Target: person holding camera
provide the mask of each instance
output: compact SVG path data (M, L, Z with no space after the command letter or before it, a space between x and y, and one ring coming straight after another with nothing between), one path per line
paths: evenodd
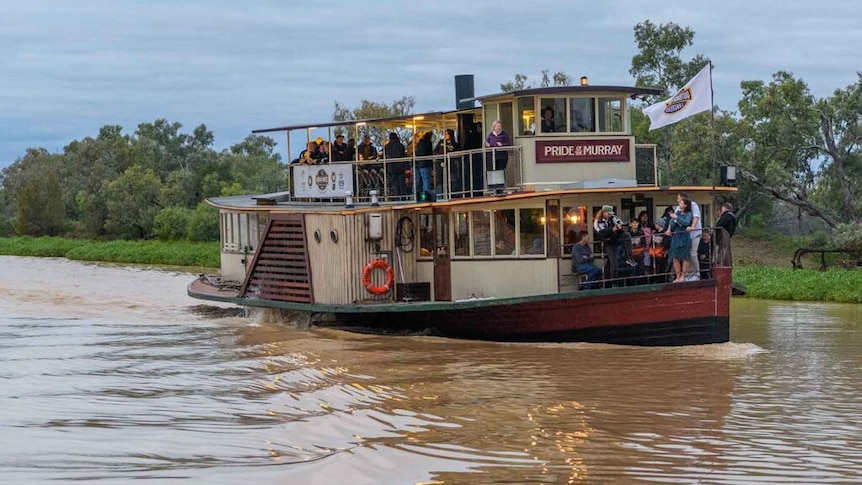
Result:
M629 266L637 266L637 262L633 259L632 250L632 243L630 234L625 224L614 214L613 207L609 205L603 205L600 211L598 211L594 219L594 227L595 239L602 242L605 248L605 253L607 260L606 271L609 278L617 278L619 274L618 265L621 248L624 253L625 261Z

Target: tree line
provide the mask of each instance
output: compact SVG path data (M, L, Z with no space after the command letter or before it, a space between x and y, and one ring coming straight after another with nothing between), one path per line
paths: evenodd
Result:
M251 135L228 149L218 152L212 148L214 136L203 124L189 133L182 133L182 124L161 119L150 123L140 123L133 134L125 134L119 125L102 126L97 136L71 142L59 153L50 153L43 148L32 148L0 173L0 236L23 235L60 235L74 237L108 239L151 239L204 241L219 240L217 211L202 202L209 197L278 191L286 188L286 169L271 137Z
M731 197L740 218L781 232L808 233L817 230L862 233L862 72L855 82L821 98L814 96L805 82L788 71L775 72L769 80L741 80L742 97L734 111L715 106L713 114L702 114L650 133L648 119L639 109L671 96L711 60L703 54L682 58L694 45L695 31L674 23L656 24L648 20L634 26L634 40L638 49L629 69L637 86L660 88L662 94L636 102L630 114L637 142L657 144L663 183L675 185L709 185L714 182L718 165L740 166L739 191ZM132 135L124 134L120 126L104 126L96 137L72 142L56 155L41 148L32 149L0 173L0 236L16 234L111 238L218 239L217 213L201 202L207 197L276 191L286 189L286 168L271 138L253 135L219 153L212 149L213 135L203 124L187 135L180 124L159 120L140 124ZM354 110L336 101L333 117L336 121L411 115L415 102L410 96L387 103L364 100ZM545 70L536 84L523 74L515 74L514 80L501 84L503 91L574 83L571 75Z

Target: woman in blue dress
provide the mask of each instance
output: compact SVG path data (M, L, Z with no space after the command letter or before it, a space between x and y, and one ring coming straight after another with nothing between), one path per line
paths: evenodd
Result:
M670 214L671 219L671 223L666 234L672 236L669 255L673 262L674 271L676 276L674 283L684 281L689 267L689 257L691 249L691 238L688 231L693 219L691 208L691 203L689 199L683 198L680 205L675 212Z

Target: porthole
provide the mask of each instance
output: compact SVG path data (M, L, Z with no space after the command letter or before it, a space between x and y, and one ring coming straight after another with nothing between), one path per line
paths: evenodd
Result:
M314 231L314 239L318 244L321 242L322 238L322 236L320 231L319 229Z
M333 243L337 243L338 241L338 232L334 229L333 228L330 232L330 238Z

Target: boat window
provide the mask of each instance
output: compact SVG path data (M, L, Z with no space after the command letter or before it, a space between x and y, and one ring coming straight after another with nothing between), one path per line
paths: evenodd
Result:
M507 209L505 210L498 210L494 211L494 217L495 221L494 228L494 233L495 247L494 254L497 256L508 256L515 255L516 231L515 209Z
M587 230L587 209L583 206L563 206L564 219L563 223L564 229L564 234L563 255L570 255L574 244L578 242L577 237L577 233L583 230Z
M434 244L432 225L432 214L419 214L419 239L420 251L419 258L431 258L433 254Z
M622 109L623 103L621 98L599 98L599 131L606 132L619 132L623 131L623 114Z
M545 250L544 238L545 232L545 224L546 220L543 208L527 208L519 210L519 230L520 246L519 253L522 255L545 255Z
M454 227L454 256L470 256L469 230L469 217L468 213L460 212L456 212L454 215L455 222Z
M595 98L580 98L570 98L570 118L569 123L571 132L595 132L594 116Z
M512 102L501 102L500 105L500 119L503 126L504 131L510 134L515 133L513 128L514 118L514 110Z
M491 211L473 211L469 214L472 216L472 247L474 256L491 256Z
M541 98L540 109L540 120L539 125L540 133L567 132L566 121L566 98Z
M518 99L518 109L519 133L526 135L534 135L536 129L535 125L536 121L536 115L534 105L535 102L533 97L523 97Z

